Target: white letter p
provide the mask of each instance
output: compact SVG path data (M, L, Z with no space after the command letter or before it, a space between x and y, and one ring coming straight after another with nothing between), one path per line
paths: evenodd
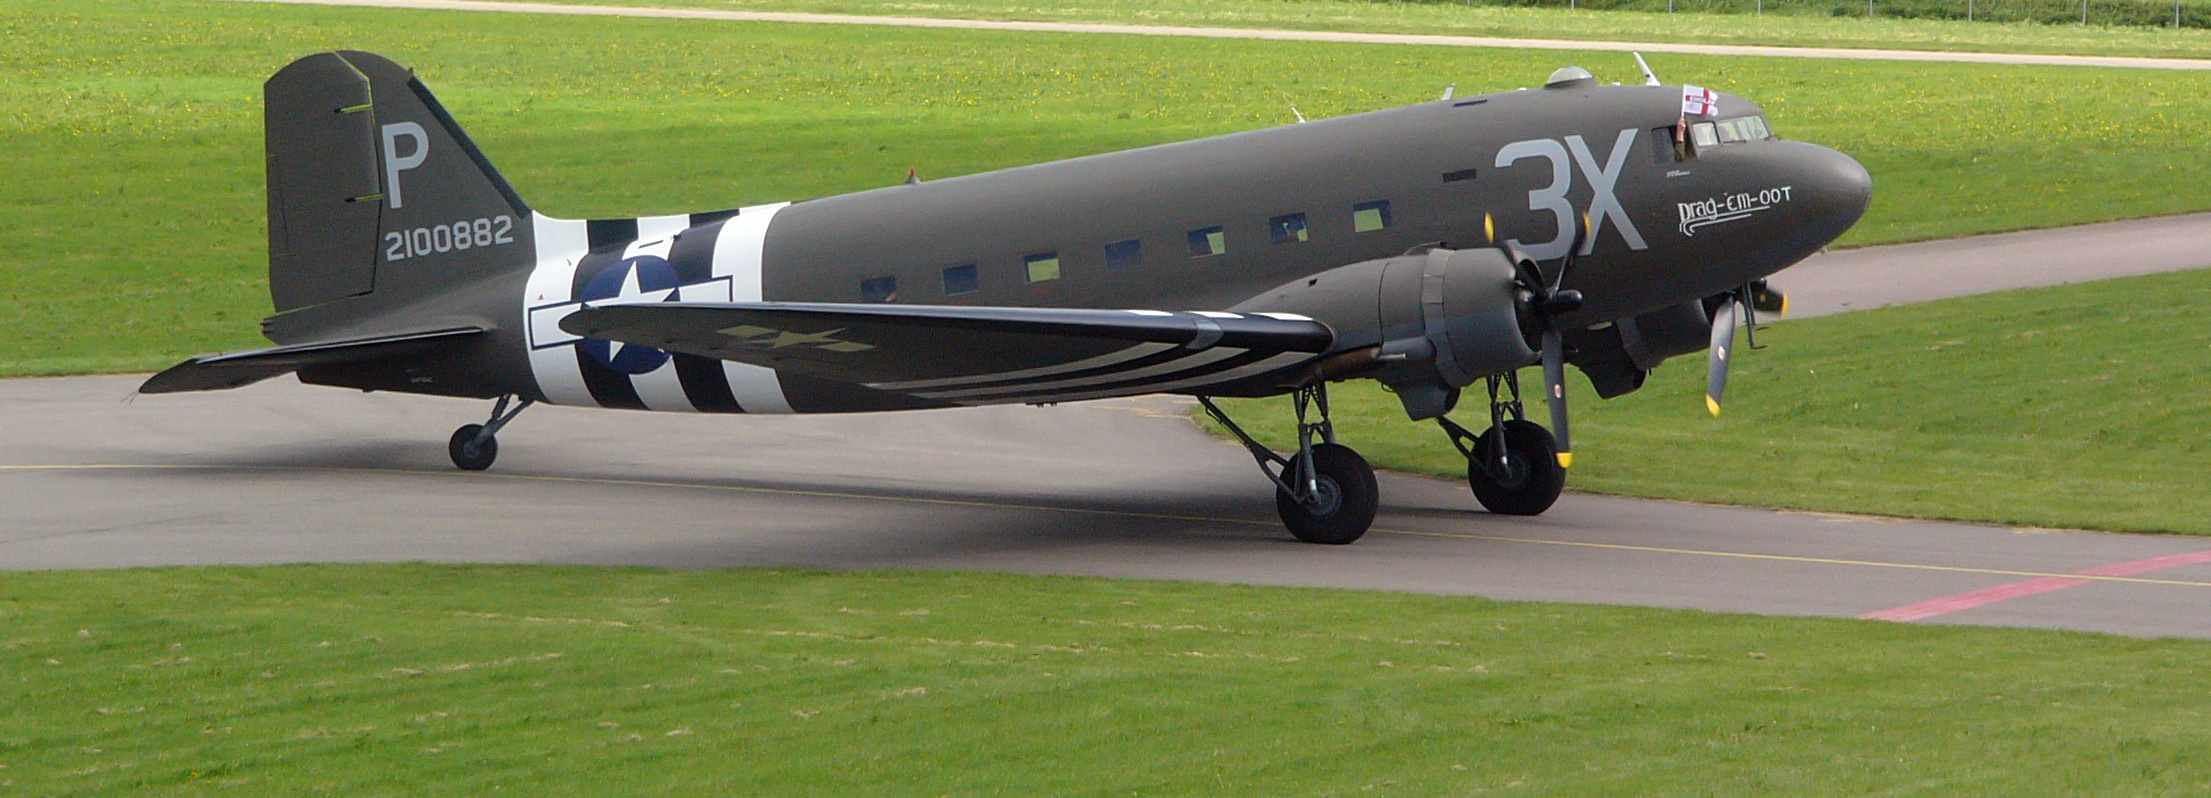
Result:
M426 132L417 122L405 121L381 126L383 149L383 160L390 205L394 210L403 207L399 173L419 166L426 160L428 145ZM413 144L412 153L404 157L397 155L397 142L402 137L412 138Z

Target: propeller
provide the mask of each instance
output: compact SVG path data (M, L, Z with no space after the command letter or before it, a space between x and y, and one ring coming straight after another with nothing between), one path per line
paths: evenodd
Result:
M1518 264L1518 282L1530 295L1530 302L1541 328L1540 360L1543 372L1546 398L1551 418L1551 429L1557 445L1557 460L1561 468L1571 468L1571 454L1568 407L1565 392L1565 366L1562 334L1553 321L1556 317L1579 309L1584 302L1580 291L1559 288L1582 246L1589 223L1586 213L1579 220L1572 243L1552 278L1546 282L1538 270L1525 261Z
M1733 292L1728 292L1712 317L1708 361L1707 389L1705 394L1707 410L1715 417L1720 415L1722 398L1725 390L1737 321L1737 312L1740 305Z
M1751 349L1762 348L1756 343L1757 313L1762 310L1784 316L1787 308L1787 298L1761 278L1717 296L1720 302L1712 318L1706 396L1707 410L1716 418L1720 413L1730 365L1734 352L1733 346L1738 313L1744 318Z

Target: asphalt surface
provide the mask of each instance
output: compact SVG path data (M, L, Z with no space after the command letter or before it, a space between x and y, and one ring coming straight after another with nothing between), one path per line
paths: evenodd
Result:
M2211 267L2211 213L2073 226L2057 230L2029 231L1819 253L1772 278L1789 295L1791 319L1998 291Z
M791 23L915 27L1065 33L1079 33L1409 45L1808 58L2076 66L2183 70L2211 70L2211 60L2199 59L1766 46L1572 40L1238 28L910 17L518 2L499 0L237 0L245 2L483 12Z
M1489 516L1459 482L1383 475L1384 510L1368 538L1345 548L1296 544L1276 524L1270 490L1241 449L1204 435L1188 421L1188 400L1158 397L1042 408L1006 407L840 417L726 417L535 407L502 433L500 462L488 473L457 472L447 464L443 443L454 426L482 419L486 403L306 387L287 378L231 392L131 397L140 376L0 380L0 569L41 569L225 563L412 561L628 564L691 568L749 565L993 570L1397 590L1766 613L2065 628L2143 635L2211 636L2211 539L2086 533L1782 512L1570 494L1541 518ZM1888 269L1957 288L2053 282L2204 265L2168 243L2211 233L2210 215L1825 255L1778 279L1812 309L1888 303ZM2062 269L2012 268L2013 252L2092 252L2083 242L2115 243L2121 250Z

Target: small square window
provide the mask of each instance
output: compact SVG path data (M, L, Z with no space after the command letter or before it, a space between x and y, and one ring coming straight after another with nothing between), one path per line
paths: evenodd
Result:
M946 296L965 294L975 292L979 288L977 266L973 264L956 265L943 269L943 291Z
M1354 232L1370 232L1387 228L1391 224L1390 206L1386 199L1355 204L1353 208Z
M1060 279L1061 273L1059 260L1055 251L1029 255L1024 258L1028 283L1034 283Z
M1130 239L1106 244L1104 250L1107 266L1111 268L1125 268L1141 265L1141 245L1138 239Z
M881 303L894 302L896 298L896 278L891 275L864 280L862 284L862 302Z
M1190 256L1194 258L1221 255L1226 253L1224 229L1218 226L1188 231L1188 243Z
M1294 213L1289 215L1273 217L1269 221L1269 231L1272 242L1276 244L1283 244L1309 241L1309 233L1305 213Z
M1699 122L1691 125L1691 138L1696 148L1700 149L1716 146L1718 142L1717 134L1712 122Z

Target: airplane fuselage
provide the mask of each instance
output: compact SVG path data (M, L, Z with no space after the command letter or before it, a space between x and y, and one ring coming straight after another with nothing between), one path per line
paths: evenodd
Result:
M559 330L559 321L586 301L774 301L1166 309L1229 309L1277 285L1352 263L1394 256L1425 244L1448 248L1511 247L1545 263L1564 257L1582 217L1592 230L1564 287L1581 290L1586 303L1561 322L1580 328L1687 302L1778 271L1822 247L1854 222L1865 201L1865 172L1846 156L1813 145L1763 138L1697 147L1681 124L1761 117L1755 104L1719 93L1709 114L1684 115L1681 87L1573 85L1450 99L1356 115L809 200L706 214L578 222L538 216L516 238L537 252L527 277L491 276L488 290L520 293L512 317L488 320L495 333L471 355L412 366L407 374L308 369L302 377L362 387L477 396L515 394L557 404L707 412L835 412L939 407L939 403L747 365L579 338Z

